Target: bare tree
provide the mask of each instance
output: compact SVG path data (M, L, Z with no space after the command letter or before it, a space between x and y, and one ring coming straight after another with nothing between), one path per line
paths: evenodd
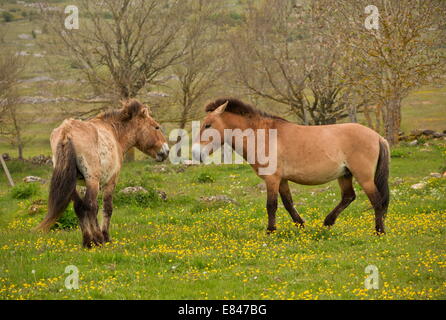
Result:
M15 54L11 51L3 51L0 55L0 135L17 148L18 152L18 158L23 160L23 155L24 141L22 133L22 125L26 121L23 115L19 114L19 106L17 88L19 78L23 71L25 66L25 62L23 58Z
M439 0L404 0L400 1L378 0L373 2L379 12L377 30L372 28L366 28L364 22L371 12L365 13L365 8L370 5L370 1L364 0L356 0L345 2L322 0L327 8L332 12L332 23L338 27L329 30L344 35L341 39L346 52L355 60L354 67L347 75L348 79L358 87L372 95L377 105L381 106L386 138L392 144L396 144L398 140L401 121L401 108L402 100L408 95L410 91L420 86L432 83L445 73L445 51L441 48L445 43L445 30L446 2Z
M64 44L64 52L70 55L79 65L86 78L97 94L109 96L111 101L116 103L120 100L135 97L144 90L150 90L148 86L157 84L157 78L169 67L177 62L183 56L185 48L180 45L177 39L189 13L185 2L178 0L173 0L166 2L154 0L110 0L96 1L80 0L79 13L85 18L80 21L79 30L65 30L64 25L64 14L42 10L50 22L49 27L56 36L55 40Z
M191 0L190 5L192 14L186 25L186 29L181 41L184 41L183 47L187 48L185 52L185 56L181 59L181 63L177 64L172 67L172 73L173 81L171 82L169 91L171 95L170 103L180 107L179 115L172 120L179 123L179 128L184 129L187 122L197 117L203 100L209 98L212 89L217 87L220 83L220 79L225 70L222 59L225 53L222 47L220 33L220 27L209 18L219 10L219 2L207 2Z
M287 105L295 113L302 123L309 124L328 124L349 116L347 84L344 80L344 73L348 68L349 60L341 58L338 42L325 35L320 30L327 27L325 16L329 14L318 1L298 4L294 1L265 1L260 5L250 5L247 11L246 22L232 37L232 46L234 51L233 62L239 82L249 93Z

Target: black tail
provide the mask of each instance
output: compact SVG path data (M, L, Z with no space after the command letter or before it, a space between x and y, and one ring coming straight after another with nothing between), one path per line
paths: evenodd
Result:
M385 140L380 140L380 147L379 154L376 171L375 173L374 182L376 186L381 197L381 200L379 204L380 207L386 210L388 209L390 198L390 194L388 182L389 174L389 164L390 160L389 147Z
M44 220L35 228L48 232L52 225L56 222L68 205L72 197L73 192L75 191L77 178L77 168L75 152L73 145L70 139L66 139L66 140L58 144L55 157L56 161L53 173L51 180L48 203L48 212Z

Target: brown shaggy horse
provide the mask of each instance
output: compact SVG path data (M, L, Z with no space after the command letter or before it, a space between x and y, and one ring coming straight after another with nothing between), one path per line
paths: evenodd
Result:
M389 189L388 185L389 167L389 147L387 141L376 132L364 126L352 123L316 126L304 126L295 124L279 117L262 112L236 99L230 98L223 98L208 104L205 109L208 114L203 121L199 136L194 140L193 153L194 159L202 161L204 156L203 151L211 142L221 146L225 142L234 149L234 137L225 140L224 129L241 129L237 131L265 129L276 129L277 137L277 166L274 173L266 175L259 174L259 170L262 166L258 162L250 163L254 170L266 183L267 193L268 232L276 230L275 220L279 192L284 206L297 226L303 226L304 222L294 207L288 181L304 185L319 185L337 179L341 190L342 198L340 202L325 218L324 226L332 226L339 215L356 197L352 182L352 177L356 179L367 195L375 211L376 233L384 233L384 220L389 202ZM221 141L208 141L203 139L203 135L211 127L220 133ZM243 157L247 159L247 139L243 138ZM257 147L260 141L255 141Z
M90 248L93 243L97 245L110 241L109 228L112 211L112 196L122 164L123 156L130 148L135 147L159 161L165 160L168 156L169 148L157 122L150 116L148 108L135 100L130 100L119 110L104 113L88 121L83 121L71 119L64 120L62 124L52 132L50 140L53 154L54 170L51 181L48 204L48 213L37 228L47 232L61 215L72 199L74 203L74 207L83 236L83 245ZM100 229L97 219L98 207L97 198L99 189L103 190L103 221ZM84 180L86 187L85 198L81 198L76 190L76 184L78 180Z

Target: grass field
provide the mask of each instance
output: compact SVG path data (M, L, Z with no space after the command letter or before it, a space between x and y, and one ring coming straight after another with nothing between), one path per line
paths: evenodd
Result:
M294 200L299 212L307 222L305 229L296 229L281 203L278 212L278 231L270 236L266 234L266 193L257 185L261 182L247 165L197 166L186 167L169 164L158 165L138 153L136 162L124 165L117 191L129 186L143 186L151 192L144 196L116 196L111 228L112 244L88 250L81 248L81 237L71 206L56 229L45 235L31 230L45 215L49 184L28 184L20 183L25 176L34 175L50 180L52 168L14 160L7 163L17 185L13 190L8 186L4 174L0 172L0 299L446 299L446 217L446 178L430 178L429 174L446 168L446 140L441 140L413 147L402 144L392 150L391 177L391 204L386 222L388 233L380 238L374 235L374 217L367 199L356 184L357 200L341 214L335 226L330 229L322 227L322 220L336 205L340 197L336 182L317 187L292 186ZM23 96L52 98L59 97L91 98L92 92L82 80L81 72L69 57L57 54L48 43L43 21L30 15L35 10L11 0L0 0L1 9L13 13L14 21L0 24L7 32L1 49L13 53L27 51L27 66L17 91ZM50 104L25 104L20 106L25 141L24 158L40 155L50 155L49 135L67 114L62 112L87 107L78 103ZM412 92L402 103L402 130L408 133L414 129L446 130L446 87L427 87ZM381 288L375 290L365 290L366 268L371 265L378 267ZM80 278L78 291L65 288L66 266L77 266ZM17 158L17 149L0 136L0 154L6 152ZM234 200L231 204L224 201L206 202L199 197L223 195ZM280 107L262 102L258 107L276 115ZM165 202L157 197L155 190L165 191L168 198ZM421 182L425 183L424 189L414 190L409 186ZM47 76L53 80L26 81L39 76ZM63 0L51 0L56 5L72 4ZM174 123L164 123L167 132L174 127ZM31 38L22 36L31 35L33 30L42 30ZM228 93L218 92L222 97Z
M118 188L138 185L167 192L168 200L118 197L115 203L111 234L114 241L104 247L89 250L81 248L81 235L78 229L52 231L44 235L30 231L45 214L48 184L26 187L22 184L10 191L3 176L0 181L0 299L316 299L442 299L446 298L445 224L446 202L446 178L427 178L430 172L439 171L446 161L446 143L442 141L426 146L414 147L402 146L392 150L391 185L392 200L387 220L387 235L380 237L373 235L374 219L365 196L356 185L358 198L340 217L332 229L322 227L323 218L339 201L339 191L335 182L321 187L292 186L294 198L300 212L307 222L305 230L297 230L282 205L278 211L278 231L272 235L266 235L265 193L257 186L260 181L247 165L198 166L182 167L168 164L160 166L147 160L125 165ZM18 162L8 162L16 181L31 173L49 179L51 169ZM364 286L367 265L375 265L379 270L380 290L366 290ZM78 267L80 278L78 290L67 290L64 285L66 277L65 268L70 265ZM200 196L227 195L237 203L203 202ZM410 186L421 181L426 183L425 189L413 190ZM37 213L30 213L30 206L37 206Z

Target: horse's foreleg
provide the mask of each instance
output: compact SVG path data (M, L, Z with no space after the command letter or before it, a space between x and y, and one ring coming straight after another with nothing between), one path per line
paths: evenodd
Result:
M103 206L103 218L101 230L103 235L104 239L105 242L109 242L111 241L109 233L110 222L112 214L113 208L113 193L115 186L115 179L113 179L113 181L106 186L104 187Z
M267 190L267 205L266 205L268 216L268 225L267 229L268 233L274 232L276 229L276 219L277 203L279 187L279 182L280 180L272 178L268 178L270 179L265 179Z
M350 203L354 201L356 197L352 182L352 176L351 175L347 176L339 177L338 181L341 191L342 198L340 202L327 216L324 221L324 226L332 226L341 212L350 205Z
M293 221L297 225L301 226L303 227L305 222L300 216L294 206L288 182L287 180L282 180L280 184L279 191L281 198L285 208L289 213Z

